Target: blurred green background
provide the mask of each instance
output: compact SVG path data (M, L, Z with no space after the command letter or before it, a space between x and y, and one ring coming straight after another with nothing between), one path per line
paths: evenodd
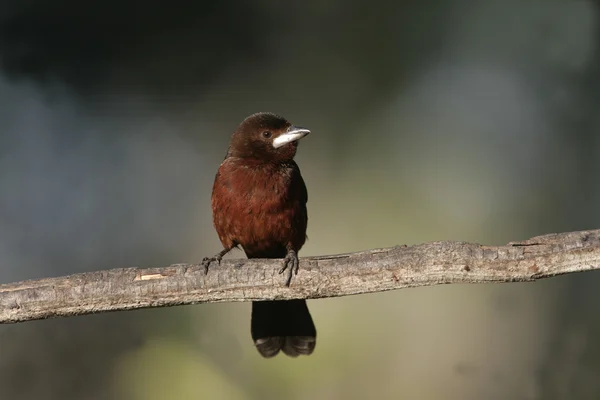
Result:
M314 132L301 143L297 158L309 189L309 240L300 254L306 256L449 239L499 245L545 233L600 228L600 2L583 0L309 1L139 2L10 0L0 4L0 283L108 268L197 262L221 248L211 222L210 195L213 179L234 128L245 116L258 111L273 111ZM511 399L600 399L600 290L600 274L591 272L528 284L454 285L309 301L320 339L313 357L262 359L254 349L249 334L250 303L201 305L87 316L0 326L0 399Z

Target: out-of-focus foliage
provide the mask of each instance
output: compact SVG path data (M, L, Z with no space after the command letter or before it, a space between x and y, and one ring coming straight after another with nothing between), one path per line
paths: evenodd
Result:
M221 248L211 224L209 191L233 128L249 113L272 110L313 131L300 145L297 158L309 190L309 240L300 255L325 254L444 239L500 244L543 233L600 228L600 3L586 0L365 2L354 1L256 2L185 2L172 5L132 2L19 0L0 4L0 282L124 266L158 266L178 262L195 262ZM263 360L252 347L249 331L250 304L205 305L72 318L0 327L0 386L3 398L20 399L364 399L596 399L600 397L600 315L597 311L599 274L590 273L529 284L432 287L308 302L320 336L315 354L308 358Z

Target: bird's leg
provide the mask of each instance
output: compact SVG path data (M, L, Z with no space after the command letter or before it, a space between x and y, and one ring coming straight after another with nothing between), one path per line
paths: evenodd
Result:
M284 259L283 265L279 272L281 274L288 269L288 275L286 281L286 286L290 287L291 280L293 275L298 273L299 267L299 260L296 251L289 247L288 247L286 256Z
M202 264L204 267L204 271L206 275L208 272L209 266L211 262L216 261L220 266L220 263L222 259L233 247L229 248L225 248L215 255L216 256L210 257L206 257L202 260Z

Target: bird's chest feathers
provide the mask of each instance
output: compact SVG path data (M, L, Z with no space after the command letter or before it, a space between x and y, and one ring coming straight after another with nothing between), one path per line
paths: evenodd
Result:
M220 195L213 198L213 210L216 228L233 242L241 244L245 248L263 249L273 245L279 246L296 240L304 242L307 221L306 208L305 188L298 171L294 170L293 166L277 165L256 166L250 165L234 165L222 164L214 188Z
M293 194L294 189L292 186L292 171L286 167L270 166L261 168L255 167L244 166L236 169L227 179L227 188L232 201L236 202L239 208L244 210L244 214L257 217L267 214L272 214L280 212L292 206L295 201Z

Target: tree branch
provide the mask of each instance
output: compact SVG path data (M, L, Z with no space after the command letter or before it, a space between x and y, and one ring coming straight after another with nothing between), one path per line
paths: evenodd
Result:
M512 242L505 246L486 246L462 242L433 242L408 247L404 246L338 255L301 258L299 274L293 278L291 288L284 287L285 277L277 274L282 260L251 259L223 260L220 266L214 265L205 277L201 265L177 264L162 268L134 268L116 269L0 285L0 323L11 323L60 316L68 316L110 311L212 302L296 299L310 299L376 292L402 288L452 283L480 283L530 281L562 274L600 269L600 230L543 235L521 242Z

